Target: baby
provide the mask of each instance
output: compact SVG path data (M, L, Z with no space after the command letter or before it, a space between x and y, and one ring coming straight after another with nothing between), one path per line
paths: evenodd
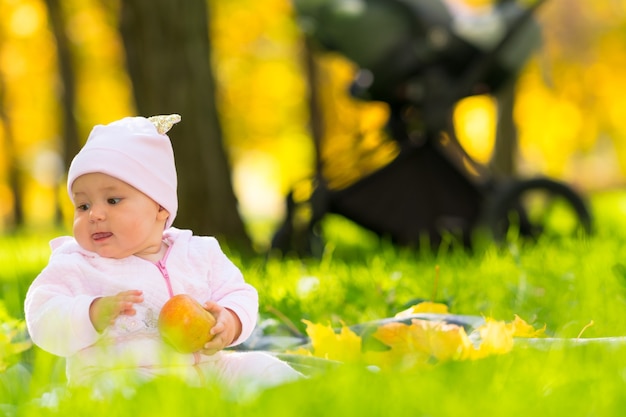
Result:
M216 382L235 388L243 385L259 387L275 385L302 377L293 368L271 355L261 352L236 352L223 349L241 343L249 337L256 323L258 308L258 292L245 281L240 271L224 254L215 238L193 235L191 231L172 227L178 208L176 171L173 151L167 132L181 117L177 115L149 117L129 117L104 125L95 126L85 145L73 160L68 173L67 190L75 208L72 237L60 237L51 241L52 253L48 264L29 288L25 302L25 316L31 338L40 348L66 359L66 370L69 385L89 385L103 389L123 381L146 381L158 376L177 376L194 385ZM211 331L213 338L202 350L187 354L178 352L162 340L157 327L157 319L162 306L172 295L188 293L216 317L216 324Z

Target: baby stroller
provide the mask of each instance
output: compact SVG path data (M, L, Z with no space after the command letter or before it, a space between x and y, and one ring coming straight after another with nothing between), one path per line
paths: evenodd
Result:
M332 189L318 168L315 178L315 188L306 202L296 201L291 192L288 196L285 220L273 236L271 247L284 253L295 252L300 255L320 255L322 248L319 232L319 223L326 214L338 214L398 244L418 247L426 243L435 249L451 236L471 248L473 232L479 229L488 230L496 240L503 240L514 225L519 236L535 237L548 232L546 217L550 202L567 207L574 220L567 233L591 232L591 216L584 200L566 184L544 177L528 179L497 178L485 167L473 161L456 139L451 118L456 102L468 96L496 91L514 77L540 41L540 31L533 14L542 0L524 8L511 0L499 1L488 15L463 20L454 14L451 0L295 0L295 9L308 36L325 50L339 52L360 67L350 91L357 98L386 102L389 107L388 131L400 150L389 164L342 189ZM297 217L303 204L308 207L306 220ZM529 196L542 194L540 208Z

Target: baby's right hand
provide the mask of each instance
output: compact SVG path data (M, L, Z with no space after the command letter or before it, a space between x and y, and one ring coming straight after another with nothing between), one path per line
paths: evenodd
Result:
M121 315L127 315L131 316L136 314L134 307L134 303L141 303L143 299L142 291L138 290L127 290L119 293L113 296L108 296L96 298L92 303L89 310L90 319L94 327L98 332L102 332L106 327L113 323L116 318Z

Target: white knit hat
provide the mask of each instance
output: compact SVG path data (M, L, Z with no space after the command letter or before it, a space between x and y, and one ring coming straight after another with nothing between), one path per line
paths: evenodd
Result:
M90 173L104 173L127 183L145 194L167 210L169 214L166 224L166 228L171 226L176 216L178 206L177 191L177 176L173 151L170 140L166 133L171 127L181 119L178 114L165 116L141 117L127 117L106 125L96 125L92 130L85 145L74 158L68 171L67 190L72 200L72 184L79 176Z

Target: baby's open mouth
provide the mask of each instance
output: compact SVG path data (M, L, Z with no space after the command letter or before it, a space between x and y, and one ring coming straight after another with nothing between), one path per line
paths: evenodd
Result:
M100 233L96 233L92 234L92 239L98 241L98 240L102 240L112 236L112 233L108 232L98 232Z

